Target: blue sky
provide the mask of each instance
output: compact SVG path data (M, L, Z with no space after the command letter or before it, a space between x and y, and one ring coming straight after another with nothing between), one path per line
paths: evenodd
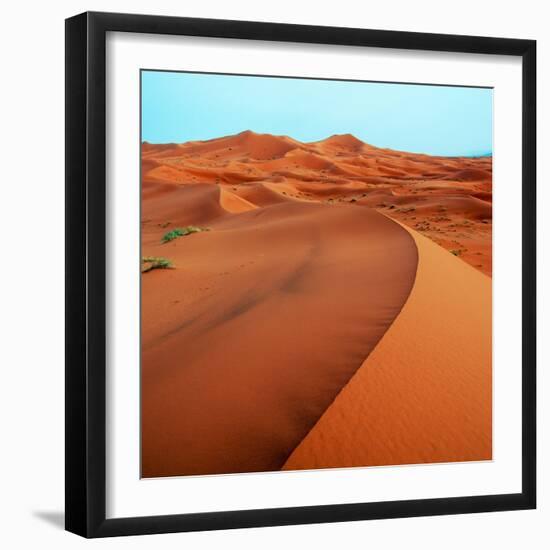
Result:
M320 140L334 134L350 133L362 140L376 146L435 155L468 156L492 153L492 90L479 88L317 80L170 72L142 71L142 140L154 143L181 142L209 139L238 133L245 130L289 136L304 142Z

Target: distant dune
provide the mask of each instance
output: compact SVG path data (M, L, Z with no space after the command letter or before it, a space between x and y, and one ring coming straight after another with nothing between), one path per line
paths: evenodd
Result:
M265 188L285 197L303 200L331 202L356 202L374 208L416 230L487 275L492 275L492 160L491 156L475 157L439 157L382 149L366 144L350 134L335 135L318 142L302 143L287 136L275 136L247 131L239 134L202 142L155 145L144 143L142 147L142 177L144 182L209 183L236 187L233 191L247 200L254 192L263 194L259 206L278 200L277 195L265 193Z
M492 177L491 158L445 158L375 148L346 133L313 143L301 143L287 136L260 135L249 131L233 136L184 144L142 145L142 256L167 258L174 268L150 270L142 275L142 475L147 477L491 459L491 278ZM165 233L186 226L208 229L162 243Z

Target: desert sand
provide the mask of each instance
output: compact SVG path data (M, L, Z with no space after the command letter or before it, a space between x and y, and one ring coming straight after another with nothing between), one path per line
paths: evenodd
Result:
M142 149L142 175L145 181L180 183L215 183L262 207L285 198L333 203L348 202L365 204L425 235L441 246L487 275L492 275L492 157L438 157L378 148L362 142L351 135L336 135L319 142L301 143L289 137L257 134L247 131L240 134L204 142L158 145L144 143Z
M173 268L152 270L142 275L142 476L147 477L490 459L491 455L491 158L446 158L393 151L370 146L347 134L312 143L301 143L291 138L245 132L204 142L142 146L142 256L168 258ZM162 243L167 231L192 225L203 230Z
M296 469L487 460L492 459L492 389L491 344L492 315L490 279L463 263L458 262L435 244L419 234L411 231L418 248L419 257L416 281L405 306L371 354L286 462L284 469Z

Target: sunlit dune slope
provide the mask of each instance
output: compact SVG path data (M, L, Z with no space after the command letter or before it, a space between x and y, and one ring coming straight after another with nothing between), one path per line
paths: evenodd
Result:
M284 469L301 469L484 460L492 458L491 279L468 266L416 232L411 231L419 250L418 270L413 288L401 312L361 367L286 462Z

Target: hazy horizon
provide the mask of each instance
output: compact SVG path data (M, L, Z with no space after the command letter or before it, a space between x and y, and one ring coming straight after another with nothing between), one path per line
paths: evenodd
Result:
M407 84L211 74L144 70L141 74L142 141L154 144L209 140L240 133L247 130L289 137L305 143L319 141L336 134L350 134L373 146L401 151L441 156L460 156L475 157L492 155L492 89L418 84Z

